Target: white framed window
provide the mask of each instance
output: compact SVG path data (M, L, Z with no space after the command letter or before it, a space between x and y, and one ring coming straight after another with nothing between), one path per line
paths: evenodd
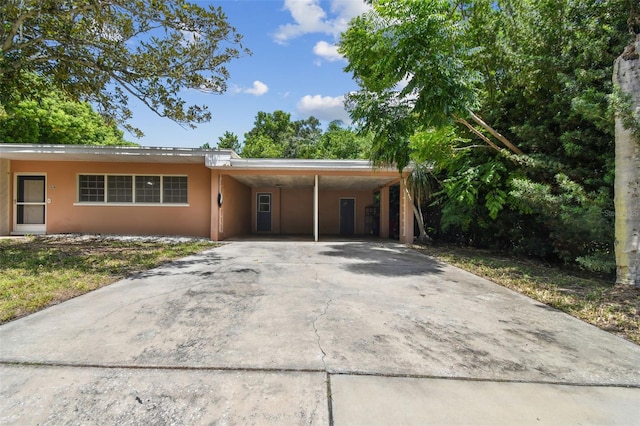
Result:
M188 205L188 176L162 175L132 175L110 174L78 174L77 204L86 205L110 205L132 204L143 205Z
M109 175L107 178L107 202L124 203L129 203L133 202L132 176L120 175Z

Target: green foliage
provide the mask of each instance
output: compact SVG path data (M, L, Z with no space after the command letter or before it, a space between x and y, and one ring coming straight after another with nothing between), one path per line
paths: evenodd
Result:
M375 92L379 97L379 102L392 106L396 102L408 101L409 106L419 122L427 126L438 126L449 123L453 114L464 114L476 104L476 89L475 84L478 80L477 72L465 66L465 62L473 53L465 37L465 22L449 0L373 0L372 11L353 20L341 40L338 50L350 61L345 70L353 73L354 77L365 92ZM369 116L366 123L376 117Z
M401 171L410 163L413 152L409 139L420 128L437 128L449 124L455 114L464 114L476 104L476 92L477 72L465 66L465 61L473 54L465 38L465 23L448 0L417 1L413 0L374 0L372 11L352 20L339 45L339 51L350 61L345 70L352 73L362 90L347 96L347 105L352 118L364 131L374 134L371 157L376 164L395 164Z
M409 144L414 160L418 162L426 162L430 165L433 172L439 172L445 168L468 148L463 147L468 144L469 140L461 137L453 126L444 126L439 128L431 128L414 133L409 139Z
M340 121L332 121L329 125L318 141L317 151L313 158L330 159L363 159L368 158L371 141L370 135L358 135L355 131L350 128L343 128Z
M609 99L611 108L620 118L624 127L632 132L636 141L640 142L640 111L634 111L633 104L633 100L630 93L624 94L619 87L616 87Z
M442 181L442 189L438 195L442 197L440 202L442 206L442 227L445 231L453 228L468 232L474 220L480 228L487 228L488 217L494 221L507 203L507 195L504 178L507 171L505 167L500 161L496 160L474 164L472 158L462 157L457 165L453 167L447 178Z
M210 114L204 105L186 105L180 94L181 89L194 89L210 93L224 93L229 74L225 64L248 51L242 49L241 37L227 21L222 9L210 6L206 9L185 0L116 0L107 2L79 0L58 1L52 0L4 0L0 6L0 99L3 103L8 100L7 94L13 91L23 92L31 90L20 78L26 70L44 77L74 100L90 102L98 107L100 113L119 123L126 123L132 114L128 106L130 96L135 97L159 115L189 126L211 119Z
M433 0L373 1L374 11L352 21L339 48L349 61L348 69L363 89L349 97L351 117L364 129L374 133L373 160L405 165L412 161L429 163L441 189L431 200L440 209L432 215L440 218L441 237L483 246L494 246L552 258L603 271L613 243L613 221L601 213L613 210L614 156L614 109L608 103L616 101L611 79L614 61L628 43L627 24L630 3L626 0L481 0L454 2ZM467 109L476 113L526 154L514 158L473 144L480 137L469 129ZM488 128L473 119L482 135Z
M341 127L338 121L331 122L325 132L321 130L319 121L314 116L304 120L291 121L290 114L280 111L269 113L260 111L257 115L252 129L245 134L245 140L242 155L248 158L304 158L311 159L318 158L335 159L364 158L370 147L370 139L367 135L361 136L357 135L352 129Z
M615 261L613 253L613 234L612 217L605 213L613 210L612 201L607 193L587 193L582 186L571 180L565 174L557 174L555 185L531 182L528 178L516 178L511 181L512 189L510 193L514 200L513 204L522 214L534 216L548 230L550 242L556 255L566 263L577 263L590 270L602 272L612 272L615 268Z
M218 148L221 149L231 149L237 153L241 152L242 147L238 139L238 136L231 132L227 131L222 136L217 139L219 139Z
M136 145L123 139L123 134L114 123L106 123L102 116L95 112L89 103L71 101L59 92L50 89L39 93L37 97L32 97L21 100L13 104L7 104L0 113L0 143L76 144L97 145Z

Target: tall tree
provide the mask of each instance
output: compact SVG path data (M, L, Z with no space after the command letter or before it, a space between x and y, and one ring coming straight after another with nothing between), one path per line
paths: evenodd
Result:
M0 108L0 143L80 144L91 145L136 145L123 139L123 133L113 122L109 123L99 114L95 112L89 103L72 101L62 93L50 85L46 85L41 79L34 75L25 75L24 78L32 82L32 87L37 88L31 96L23 96L22 100L10 103Z
M615 219L617 278L617 283L621 284L640 285L640 34L637 34L634 42L630 43L626 50L616 61L613 78L619 90L619 94L626 102L621 106L625 109L617 113L616 126ZM640 14L637 19L640 21Z
M318 141L322 133L319 120L312 116L303 120L291 121L291 114L278 110L271 113L259 111L254 121L254 126L245 136L244 146L242 152L244 156L258 158L272 157L287 158L314 158L316 154Z
M260 110L257 114L254 121L254 127L244 135L245 138L242 152L245 157L254 158L283 158L289 140L293 137L294 131L289 113L279 110L272 113L267 113Z
M74 100L88 101L97 106L101 113L138 134L142 133L126 124L132 113L128 106L130 96L136 98L160 116L169 118L183 125L192 126L210 119L210 114L204 105L186 105L179 92L189 88L211 93L224 93L229 74L225 64L244 53L241 37L229 23L221 8L210 7L206 9L185 0L67 0L4 0L0 6L0 99L5 104L9 92L30 90L21 78L25 70L44 76Z
M240 153L242 148L237 135L232 132L226 131L223 135L218 138L219 142L217 147L220 149L233 149L236 153Z
M372 156L378 161L393 162L400 167L414 160L429 160L429 155L447 153L437 179L443 187L438 196L444 223L450 226L454 235L466 235L465 240L518 248L524 252L556 256L566 262L577 262L588 269L603 270L611 266L613 238L611 218L601 212L612 209L613 169L613 119L606 102L611 91L611 63L620 50L625 31L625 0L481 0L452 2L445 0L372 0L373 11L352 21L339 46L362 90L349 97L351 116L363 128L374 133ZM421 146L421 134L436 131L455 123L454 133L460 136Z
M320 138L317 145L318 148L314 158L329 159L368 159L371 139L369 134L359 135L354 129L343 127L341 121L332 121Z

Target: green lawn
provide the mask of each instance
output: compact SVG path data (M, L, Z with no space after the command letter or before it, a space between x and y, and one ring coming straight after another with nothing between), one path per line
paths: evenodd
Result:
M616 286L613 281L577 271L571 271L530 259L511 257L490 251L447 246L416 246L415 248L429 255L483 277L503 286L514 290L592 324L602 329L618 335L640 345L640 286Z
M186 242L124 241L95 237L76 238L72 237L30 237L17 239L0 239L0 324L24 316L49 306L109 284L134 273L152 268L173 259L196 253L216 246L207 240L193 240Z

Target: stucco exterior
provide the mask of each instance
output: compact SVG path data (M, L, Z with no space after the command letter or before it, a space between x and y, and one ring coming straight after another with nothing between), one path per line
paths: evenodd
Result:
M20 205L18 183L36 176L45 176L38 183L44 190L44 222L39 229L47 233L88 233L154 235L180 235L205 237L217 241L250 234L296 234L325 237L341 234L341 220L354 221L350 235L368 235L365 225L365 208L374 204L374 194L379 192L380 208L379 230L381 238L389 237L389 186L403 184L395 169L378 169L363 161L327 160L246 160L227 150L201 150L197 149L80 147L76 146L0 145L0 235L24 233L18 223L24 217L24 207L18 221L15 206ZM131 176L134 183L137 176L153 176L186 178L186 201L164 204L164 201L140 202L113 202L103 187L104 199L98 202L80 198L80 176L104 176L103 183L111 176ZM413 215L404 191L400 191L400 240L407 243L413 241ZM258 194L269 194L269 227L258 230ZM352 219L342 219L341 200L347 200L347 213L353 212ZM145 186L137 188L132 191L144 192Z
M12 174L46 174L46 212L47 216L46 233L92 233L150 235L177 235L209 237L210 217L210 203L209 170L201 166L180 164L120 163L11 161ZM111 205L107 204L93 205L78 203L77 192L77 180L79 174L96 174L98 173L110 174L141 175L186 175L188 179L188 188L189 200L186 206ZM15 212L11 211L12 223Z

